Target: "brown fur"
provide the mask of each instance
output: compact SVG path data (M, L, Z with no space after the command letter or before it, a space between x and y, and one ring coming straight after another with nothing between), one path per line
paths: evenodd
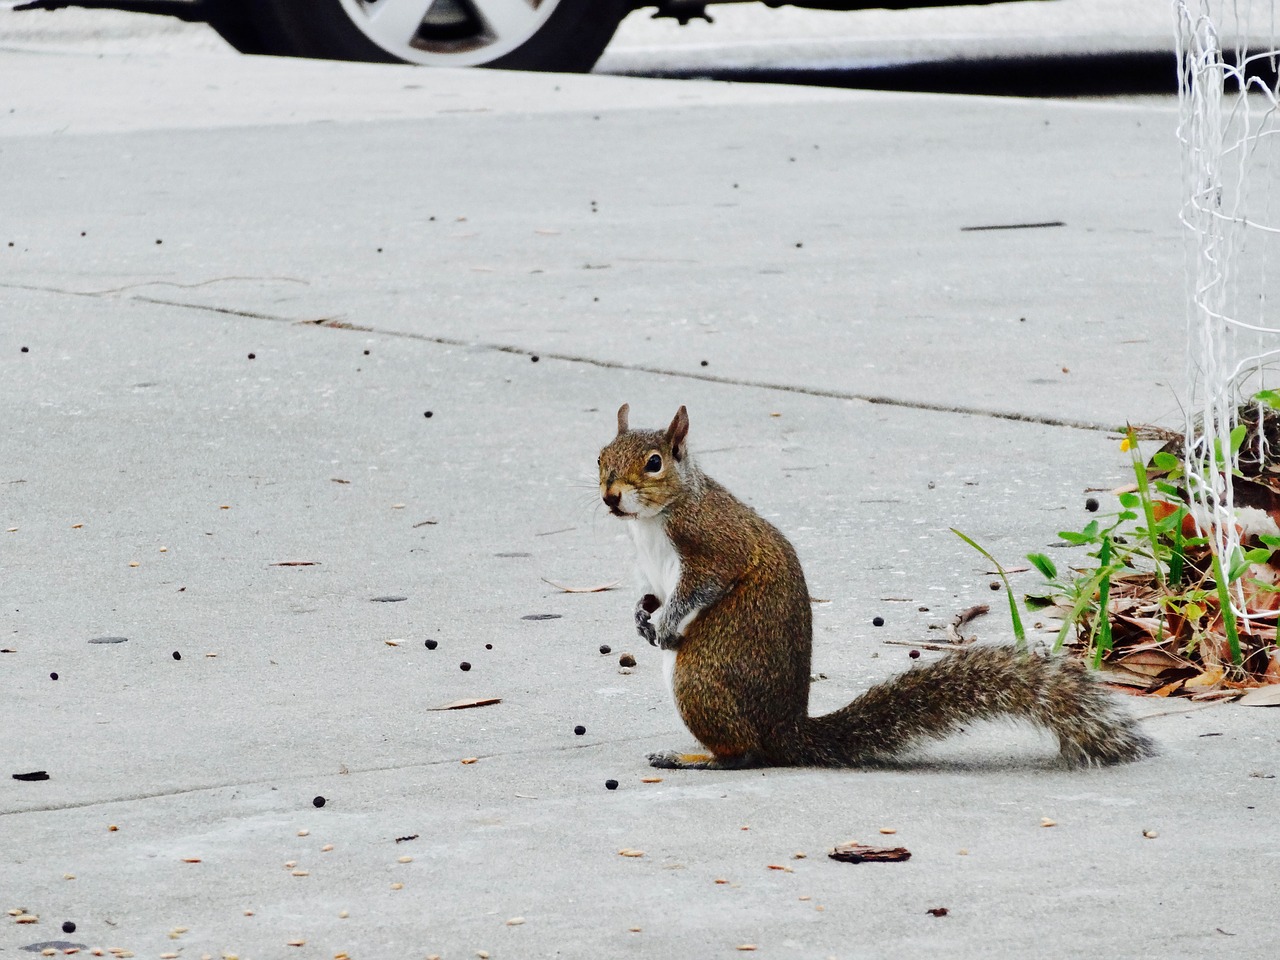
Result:
M683 406L667 431L631 431L625 404L618 415L619 435L600 453L601 494L614 510L622 493L633 490L644 509L655 510L681 562L680 583L668 606L698 597L700 611L682 634L663 644L677 649L673 685L677 710L691 733L712 752L710 758L671 753L652 755L654 765L672 767L732 767L762 765L858 766L893 760L918 741L945 737L973 720L1006 717L1027 720L1056 734L1063 759L1073 766L1131 761L1150 754L1153 747L1076 663L1000 647L974 647L952 653L933 663L916 667L872 688L840 710L820 717L808 717L812 632L809 596L800 563L790 543L778 530L696 467L684 446L689 423ZM662 472L653 475L644 469L654 453L664 462Z

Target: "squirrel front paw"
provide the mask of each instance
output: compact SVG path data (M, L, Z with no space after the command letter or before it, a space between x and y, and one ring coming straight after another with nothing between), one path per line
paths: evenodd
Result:
M656 629L651 620L651 613L660 606L655 596L647 593L637 604L635 612L635 621L638 634L652 645L656 645Z

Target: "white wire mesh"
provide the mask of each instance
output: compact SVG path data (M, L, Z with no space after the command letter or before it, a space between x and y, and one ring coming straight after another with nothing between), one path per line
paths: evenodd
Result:
M1187 296L1187 424L1184 456L1193 512L1227 566L1240 546L1240 528L1233 490L1233 472L1238 461L1230 437L1240 418L1240 406L1277 379L1275 359L1280 357L1280 317L1275 315L1276 274L1280 272L1280 220L1276 208L1280 170L1280 95L1275 74L1280 52L1275 3L1240 0L1174 0L1180 76L1180 119L1178 133L1183 149L1184 201L1180 218L1188 229ZM1267 451L1266 430L1256 429L1248 438L1258 463L1280 463L1280 451ZM1237 616L1248 618L1238 589L1232 594Z

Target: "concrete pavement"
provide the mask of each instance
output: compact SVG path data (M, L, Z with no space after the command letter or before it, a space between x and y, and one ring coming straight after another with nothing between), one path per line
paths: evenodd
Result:
M48 771L48 781L0 779L0 905L39 919L0 922L0 958L84 945L150 957L729 957L786 957L1263 956L1280 943L1264 904L1275 886L1275 722L1265 709L1136 703L1162 755L1128 768L1078 773L1057 769L1048 743L1024 730L984 727L897 770L651 773L644 753L687 743L662 690L658 660L630 634L631 588L570 596L543 581L595 585L629 576L629 543L596 503L591 464L625 399L636 423L663 423L685 402L703 465L793 537L817 597L814 712L830 709L910 662L902 645L991 593L983 562L946 530L956 525L1011 563L1083 520L1084 489L1122 483L1125 463L1103 425L1175 418L1182 335L1178 179L1171 110L227 59L0 56L0 395L7 409L0 472L4 771ZM825 856L836 842L885 838L912 850L908 864L840 865ZM503 702L456 712L429 709L477 696ZM984 639L1008 638L995 614L975 624ZM979 231L961 228L1061 221L1063 226Z

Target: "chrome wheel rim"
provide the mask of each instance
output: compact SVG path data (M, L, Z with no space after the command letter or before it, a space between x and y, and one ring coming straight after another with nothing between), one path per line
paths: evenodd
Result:
M354 25L373 43L388 53L407 62L438 66L473 66L490 62L517 49L541 29L561 0L339 0Z

